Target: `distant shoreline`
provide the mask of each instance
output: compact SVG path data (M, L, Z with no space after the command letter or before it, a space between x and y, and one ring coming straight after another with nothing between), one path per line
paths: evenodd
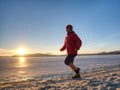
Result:
M52 57L55 56L53 57L63 56L67 56L65 55L55 55L49 54L37 53L35 53L33 54L20 55L14 55L11 57ZM110 52L102 52L98 53L84 54L78 54L78 56L82 56L93 55L119 55L120 53L120 51L112 51Z
M51 54L37 53L33 53L33 54L19 55L15 54L17 55L7 56L0 56L1 57L53 57L66 56L66 54L62 55L55 55ZM90 53L82 54L78 54L78 56L86 56L90 55L88 56L97 55L119 55L120 53L120 51L113 51L109 52L105 52L95 53Z

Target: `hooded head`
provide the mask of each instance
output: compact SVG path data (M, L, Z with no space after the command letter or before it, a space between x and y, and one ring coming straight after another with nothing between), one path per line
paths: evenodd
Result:
M68 25L66 26L66 30L69 34L69 32L73 31L73 26L72 25Z

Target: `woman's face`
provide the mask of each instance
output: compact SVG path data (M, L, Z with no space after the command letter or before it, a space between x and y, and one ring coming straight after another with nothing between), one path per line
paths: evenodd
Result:
M71 32L71 29L70 28L66 28L66 32Z

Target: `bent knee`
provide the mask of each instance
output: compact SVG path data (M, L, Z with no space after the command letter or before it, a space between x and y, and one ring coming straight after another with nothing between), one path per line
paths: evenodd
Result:
M64 61L65 65L69 65L70 63L66 61Z

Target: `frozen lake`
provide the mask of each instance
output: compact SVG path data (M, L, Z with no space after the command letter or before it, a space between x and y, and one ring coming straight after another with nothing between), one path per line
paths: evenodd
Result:
M64 63L65 56L60 56L62 57L0 57L0 75L1 81L4 81L4 79L9 78L9 79L14 78L21 79L25 79L38 76L50 74L57 74L67 72L72 72L72 70L67 66ZM74 61L75 65L81 68L81 71L90 70L94 68L96 68L106 66L120 64L120 55L95 55L91 56L77 56Z

